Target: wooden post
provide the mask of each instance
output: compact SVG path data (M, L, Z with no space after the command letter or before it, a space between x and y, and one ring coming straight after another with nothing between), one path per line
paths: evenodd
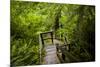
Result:
M42 61L41 62L42 58L41 56L42 52L42 44L41 39L41 35L39 35L39 39L40 49L39 47L40 55L40 65Z
M52 44L54 44L53 41L53 32L51 32L51 34Z
M44 49L44 42L42 34L40 34L41 39L43 47Z

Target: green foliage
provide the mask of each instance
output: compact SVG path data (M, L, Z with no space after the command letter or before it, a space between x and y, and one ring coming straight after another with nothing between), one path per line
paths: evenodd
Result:
M62 37L60 38L67 37L68 43L73 44L75 45L71 45L71 49L70 53L71 53L76 56L77 54L77 58L81 60L82 61L89 61L94 60L95 56L95 10L94 6L75 5L70 4L66 4L48 3L31 2L15 1L11 1L11 64L14 65L33 65L40 64L39 49L39 33L52 30L54 31L55 35L57 35L58 39L62 34ZM46 53L43 53L43 57L44 55Z

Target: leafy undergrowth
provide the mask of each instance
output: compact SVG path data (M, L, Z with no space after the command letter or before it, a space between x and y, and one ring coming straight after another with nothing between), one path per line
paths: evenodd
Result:
M69 44L73 43L75 45L71 45L71 49L70 53L79 58L81 62L82 61L88 61L95 60L95 6L84 5L68 4L64 4L40 2L31 2L17 1L11 0L11 14L10 12L11 20L11 57L11 65L14 66L35 65L40 64L40 59L39 48L39 35L41 32L52 31L53 31L54 35L54 39L55 38L59 39L62 38L65 40L62 42L65 42ZM42 54L43 55L41 60L43 60L43 59L45 52L44 50ZM47 42L49 42L48 40Z
M30 65L39 64L39 45L34 45L33 40L29 40L29 41L30 42L26 43L25 39L18 39L20 40L16 40L12 41L11 48L12 48L11 53L11 57L12 61L11 59L11 64L15 66L18 65L16 66L23 65Z

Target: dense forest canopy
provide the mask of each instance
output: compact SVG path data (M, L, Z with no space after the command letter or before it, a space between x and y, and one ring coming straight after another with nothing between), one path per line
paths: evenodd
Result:
M63 37L66 37L68 42L74 44L73 46L72 44L72 49L71 53L72 53L79 56L76 57L80 58L81 61L94 61L95 55L95 8L94 6L82 5L64 4L52 3L34 2L13 1L12 1L11 2L11 64L14 65L31 65L40 64L39 59L40 61L39 54L39 34L42 32L51 31L51 30L55 31L55 37L57 38L61 38L63 41Z

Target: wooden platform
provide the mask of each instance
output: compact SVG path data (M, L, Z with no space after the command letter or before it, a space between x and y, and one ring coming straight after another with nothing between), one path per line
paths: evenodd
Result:
M44 64L55 64L60 63L60 62L57 56L56 50L56 46L55 45L52 45L45 47L46 55L44 58L44 62L45 60Z

